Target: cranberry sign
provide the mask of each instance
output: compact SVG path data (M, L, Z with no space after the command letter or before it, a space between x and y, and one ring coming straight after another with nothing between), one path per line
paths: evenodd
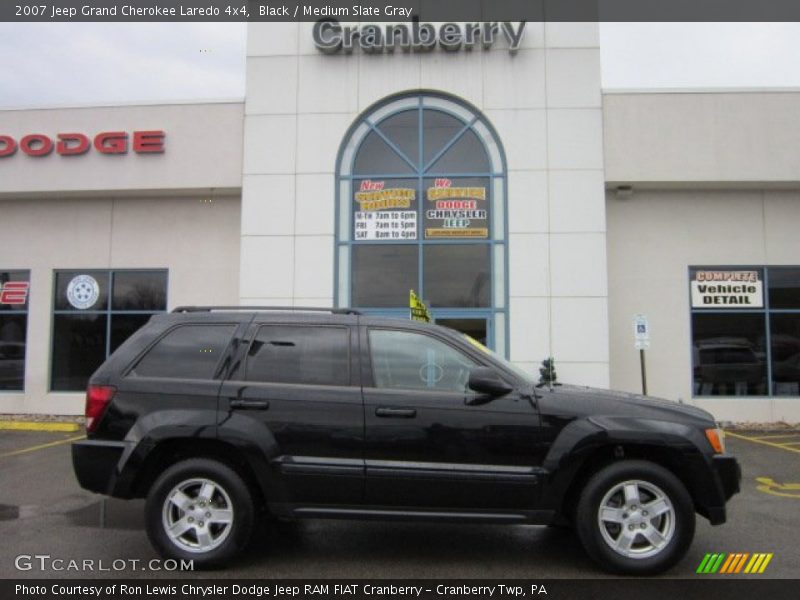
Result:
M24 135L18 140L9 135L0 134L0 159L10 157L19 151L31 157L44 157L55 153L62 156L71 156L84 155L92 149L97 153L110 155L127 154L130 148L137 154L163 153L165 149L165 132L161 130L143 130L130 133L123 131L110 131L98 133L92 138L82 133L58 133L53 137L45 134L35 133Z

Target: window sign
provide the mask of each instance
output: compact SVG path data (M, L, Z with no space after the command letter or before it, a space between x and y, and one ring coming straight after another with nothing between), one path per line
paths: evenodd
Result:
M691 290L692 308L763 308L763 287L757 270L696 270L693 275L691 283Z
M363 180L359 184L354 196L356 205L354 229L356 241L390 241L417 240L416 187L408 187L407 182L391 182L387 185L386 181Z
M97 301L100 295L100 287L96 279L89 275L82 274L74 277L67 286L66 295L69 304L76 309L83 310L91 308Z
M0 391L22 391L24 387L28 311L29 271L0 271Z
M471 179L457 180L455 184L451 178L434 178L426 188L425 239L445 238L450 239L475 238L488 239L487 181L482 179Z
M10 272L2 272L0 275L0 304L10 307L25 307L27 303L27 299L29 287L29 281L2 281L10 276Z

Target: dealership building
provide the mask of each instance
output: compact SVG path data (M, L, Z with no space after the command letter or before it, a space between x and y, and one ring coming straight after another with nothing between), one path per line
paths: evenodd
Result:
M638 392L642 387L640 348L644 351L649 394L702 406L724 421L800 421L800 118L800 93L787 90L602 91L598 23L532 23L438 24L423 34L410 26L250 23L248 28L246 97L241 101L0 110L0 413L81 414L86 380L100 362L153 314L184 305L336 306L408 318L411 289L427 303L435 320L478 338L536 376L542 359L555 357L559 381Z

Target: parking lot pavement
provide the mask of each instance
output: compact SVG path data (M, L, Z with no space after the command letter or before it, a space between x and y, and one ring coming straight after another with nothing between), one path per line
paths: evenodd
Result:
M541 527L430 524L315 520L267 527L246 556L229 569L206 574L210 577L265 578L316 577L344 578L379 577L473 578L568 578L605 576L585 555L572 532ZM69 443L74 434L0 432L0 569L0 578L17 578L121 576L140 577L181 577L180 573L148 570L147 562L156 557L143 530L143 501L106 500L80 489L72 472ZM706 553L770 552L775 554L763 577L796 578L800 572L800 486L800 457L800 453L752 438L769 434L738 434L727 437L730 450L739 457L744 473L742 492L729 503L729 523L714 528L699 516L695 540L685 560L669 573L669 577L700 577L694 573ZM17 570L14 559L21 555L49 555L51 559L78 560L102 561L107 569L118 559L126 559L124 573L106 571L44 570Z

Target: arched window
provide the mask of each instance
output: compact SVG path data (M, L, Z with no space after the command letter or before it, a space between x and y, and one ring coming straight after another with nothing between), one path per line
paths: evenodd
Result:
M341 146L337 163L336 305L358 308L368 313L407 316L409 290L413 290L429 305L436 321L468 333L507 355L506 165L502 148L493 128L477 110L439 93L395 96L372 107L351 127Z

